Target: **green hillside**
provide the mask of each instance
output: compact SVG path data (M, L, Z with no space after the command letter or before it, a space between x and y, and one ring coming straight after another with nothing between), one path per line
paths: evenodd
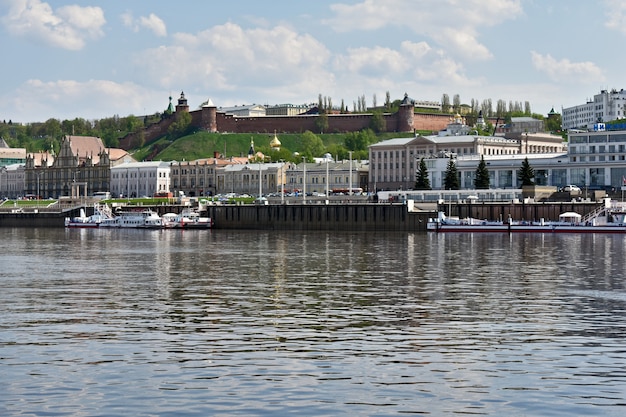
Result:
M269 145L275 134L261 134L243 133L239 134L196 132L172 141L162 138L145 147L131 151L134 158L140 161L148 159L152 160L173 161L192 160L213 157L216 152L227 157L247 156L252 139L254 143L255 151L259 151L275 160L301 161L301 154L310 157L319 157L328 152L336 158L343 159L348 159L348 151L353 151L353 158L367 158L367 145L391 138L402 137L411 137L413 133L387 133L376 135L370 131L365 133L341 134L313 134L309 132L298 134L276 134L281 143L281 151L271 150ZM345 147L347 135L364 135L365 140L360 142L360 149Z

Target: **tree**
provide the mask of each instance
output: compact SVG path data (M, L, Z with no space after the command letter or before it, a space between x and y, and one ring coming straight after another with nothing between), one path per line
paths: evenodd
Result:
M303 133L301 138L303 150L303 152L306 156L317 157L321 156L324 153L325 149L323 142L320 137L319 137L312 132L307 130Z
M459 113L460 111L461 103L460 96L459 94L455 94L453 97L453 109L455 113Z
M415 188L417 190L430 190L431 188L428 171L426 163L424 159L425 158L421 158L416 175L416 179Z
M369 125L370 129L377 133L380 133L386 131L386 121L382 112L377 110L375 110L372 114Z
M328 128L329 124L328 119L328 115L324 112L320 112L318 116L315 121L315 126L318 132L320 133L324 133Z
M444 175L444 188L450 190L456 190L460 189L460 184L457 167L452 156L451 155Z
M534 180L535 175L534 170L530 164L527 156L523 161L521 166L517 173L517 177L520 182L522 186L531 186L535 185Z
M179 115L178 112L175 116L176 120L169 126L168 131L172 140L174 140L180 137L185 135L190 127L192 119L190 113L186 112L181 112Z
M443 113L449 113L450 111L450 100L448 94L443 93L441 103L441 108Z
M490 179L488 170L483 156L481 156L481 159L477 167L474 181L474 185L476 189L490 189Z

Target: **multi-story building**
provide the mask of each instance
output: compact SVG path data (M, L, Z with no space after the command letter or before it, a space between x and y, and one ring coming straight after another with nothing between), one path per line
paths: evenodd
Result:
M409 189L414 186L418 164L421 158L425 158L431 166L439 158L447 158L451 156L458 159L485 156L506 156L522 154L557 154L565 152L565 146L561 137L542 133L528 133L518 134L512 139L500 136L480 136L468 126L463 123L461 116L457 114L454 119L445 130L440 131L438 135L423 136L419 135L409 138L399 138L387 140L371 145L369 151L370 166L369 173L369 181L370 191L386 189L386 190ZM439 176L436 169L430 184L435 188L442 187L443 176Z
M578 129L593 129L595 124L609 122L614 120L626 118L626 91L613 89L612 91L604 90L594 96L593 100L589 100L584 104L579 105L562 109L562 126L563 130Z
M230 193L254 195L281 192L281 181L284 188L285 171L287 164L283 163L249 163L245 164L233 164L227 165L218 170L217 174L216 191L219 194Z
M96 137L74 136L66 136L62 139L59 152L51 163L46 159L36 158L34 154L27 155L25 166L25 183L26 193L40 196L44 198L66 196L87 196L99 191L109 191L110 159L101 139Z
M266 106L266 116L295 116L306 113L312 106L301 105L285 104L277 104L279 105Z
M248 158L244 157L220 158L217 154L212 158L207 158L190 161L171 162L171 178L170 187L172 192L182 192L188 196L207 196L214 195L223 191L218 191L218 172L226 166L231 165L240 165L248 163Z
M151 197L158 193L170 192L170 168L170 162L151 161L149 162L134 162L121 164L110 168L111 182L110 192L113 197L126 197L130 198L143 197Z
M0 138L0 167L15 164L24 164L26 157L26 148L12 148L8 145L4 139Z
M236 116L245 117L261 117L266 116L266 108L262 105L253 104L251 105L246 105L230 107L220 107L217 111Z
M24 192L25 188L24 183L25 181L24 164L10 164L12 165L0 166L0 198L6 198L15 199L24 196Z
M367 161L347 160L337 162L326 159L327 160L314 163L288 164L286 172L286 180L285 189L291 192L295 191L300 192L324 194L328 191L328 193L343 193L367 191L368 165Z

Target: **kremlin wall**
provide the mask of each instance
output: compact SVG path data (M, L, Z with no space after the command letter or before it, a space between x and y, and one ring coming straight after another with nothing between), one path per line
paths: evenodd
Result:
M320 114L309 114L293 116L276 116L248 117L236 116L219 111L210 101L200 109L190 112L184 93L182 92L175 110L171 117L165 118L158 123L152 125L140 132L130 134L121 139L119 147L126 150L132 149L136 143L138 136L143 134L143 144L149 144L167 133L170 126L182 112L188 112L191 116L191 125L196 128L210 132L250 133L248 132L265 133L279 132L284 133L302 133L308 130L313 132L320 133L316 123ZM406 94L397 113L383 113L387 132L409 132L420 130L438 131L445 128L450 120L450 115L444 114L431 114L415 113L412 102ZM373 114L368 114L360 113L356 114L327 114L328 126L326 132L335 133L360 131L369 127Z

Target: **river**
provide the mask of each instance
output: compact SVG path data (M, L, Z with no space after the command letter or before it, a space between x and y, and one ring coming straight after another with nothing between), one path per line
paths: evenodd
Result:
M626 411L626 339L625 237L613 235L361 233L226 231L0 229L0 416L387 416L391 415L472 416L622 416Z

